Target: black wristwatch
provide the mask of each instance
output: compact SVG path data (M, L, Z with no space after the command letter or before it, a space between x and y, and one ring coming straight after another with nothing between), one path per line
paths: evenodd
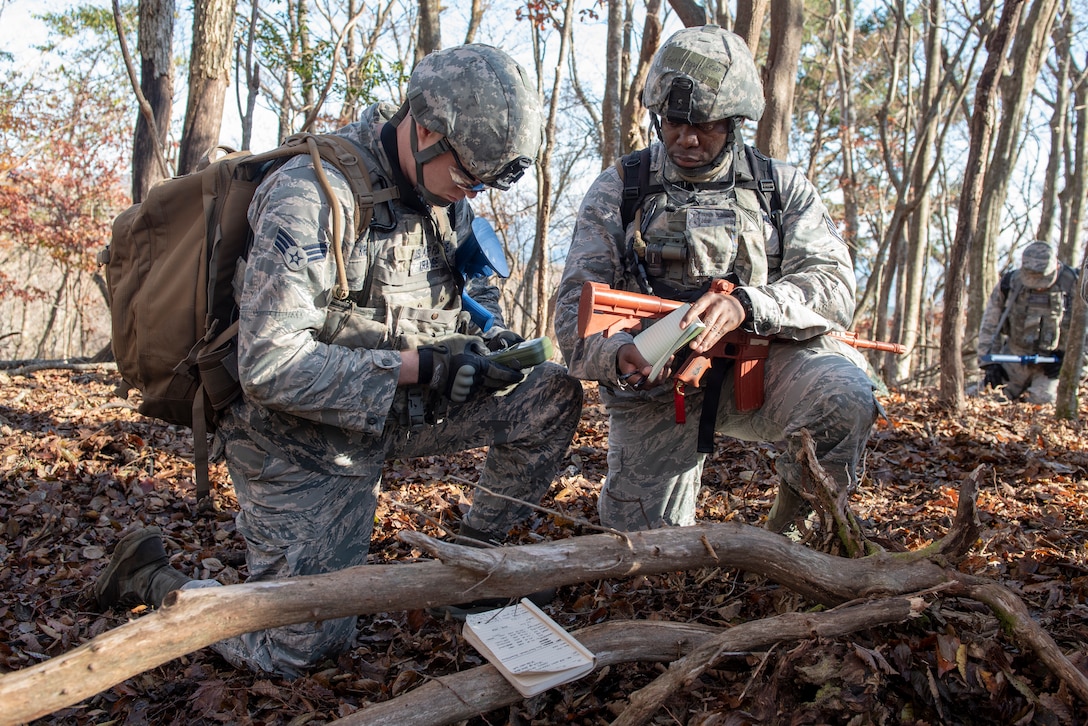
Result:
M744 311L744 318L740 327L747 332L755 332L753 308L749 295L742 288L736 288L731 293L740 303Z

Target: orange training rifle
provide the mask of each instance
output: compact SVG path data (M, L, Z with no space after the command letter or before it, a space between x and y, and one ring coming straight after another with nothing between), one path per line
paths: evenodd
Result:
M772 338L736 329L726 334L708 351L690 356L676 377L675 392L681 398L687 385L698 388L714 357L735 360L734 394L737 409L742 412L759 409L763 402L764 365ZM615 290L602 283L587 281L583 286L579 305L578 332L582 338L601 332L606 338L617 332L641 328L644 320L657 320L680 306L681 302L638 293ZM831 331L825 334L856 348L872 349L899 354L906 350L901 344L862 339L852 332ZM710 289L713 293L729 294L735 286L726 280L715 280ZM683 407L677 404L678 422Z

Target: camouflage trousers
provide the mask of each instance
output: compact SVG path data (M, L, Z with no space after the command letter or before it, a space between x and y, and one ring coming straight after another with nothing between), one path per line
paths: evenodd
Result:
M1037 404L1054 403L1057 397L1058 377L1050 378L1043 371L1043 367L1039 365L1027 365L1016 363L1001 364L1008 376L1008 380L1004 387L1004 394L1011 400L1016 400L1022 396L1028 403Z
M439 455L485 446L489 448L479 484L497 493L535 504L540 502L561 465L580 418L582 395L581 384L558 365L547 363L533 369L521 384L495 396L483 396L451 409L444 422L415 431L389 422L370 450L357 452L357 474L346 476L308 470L260 447L228 419L221 427L228 469L233 480L239 507L235 525L246 541L249 582L329 572L366 563L381 482L383 463L389 459ZM350 617L256 631L219 642L213 648L235 666L292 677L326 657L346 650L355 638L357 617ZM463 524L500 539L531 511L528 506L477 491ZM186 588L218 585L213 581L193 581Z
M715 431L740 440L783 442L785 451L775 462L782 484L801 492L801 468L795 456L801 448L800 429L807 429L813 437L818 460L841 487L851 490L856 482L856 469L878 411L870 378L849 356L857 353L823 337L802 343L776 341L771 345L765 368L763 405L755 411L740 413L735 406L733 372L729 371L723 384ZM670 525L693 525L705 456L697 451L699 418L704 398L703 390L689 388L685 397L686 423L677 425L671 388L667 385L648 392L601 392L609 415L608 473L597 505L602 523L627 532Z

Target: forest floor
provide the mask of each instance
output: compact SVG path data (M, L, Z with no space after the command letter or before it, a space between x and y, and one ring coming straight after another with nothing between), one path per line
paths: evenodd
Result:
M15 671L55 657L144 613L143 609L98 612L92 586L121 535L137 526L157 525L165 532L173 564L191 577L214 577L227 584L245 580L244 545L234 528L234 494L222 464L213 465L218 515L196 514L193 494L190 432L143 418L113 392L116 372L45 370L22 376L0 376L0 672ZM942 537L956 512L958 485L979 464L985 467L978 500L982 534L959 570L992 578L1015 591L1074 663L1088 674L1088 445L1083 424L1054 420L1052 407L1004 403L992 397L969 399L965 413L952 417L942 411L930 389L882 397L889 419L880 421L869 442L860 485L850 502L872 539L913 550ZM654 724L1088 724L1088 707L1004 633L996 617L975 602L936 597L922 619L833 639L783 643L764 652L732 654L667 701ZM354 649L291 682L235 670L208 648L169 662L35 722L39 724L324 724L409 691L433 677L478 666L485 661L460 638L458 623L410 610L363 617ZM570 631L615 618L667 619L725 627L783 612L809 609L814 605L759 575L719 568L564 587L546 610ZM482 449L451 456L388 463L370 558L372 562L415 561L420 556L395 536L407 528L446 538L435 522L454 524L466 509L482 462ZM465 724L607 724L623 709L627 697L662 673L662 663L616 665ZM765 518L776 489L775 448L721 438L706 466L698 516L706 522L734 520L758 526ZM593 387L588 387L584 414L565 469L543 505L596 523L596 497L605 469L607 423ZM594 533L565 519L541 513L516 534L522 543Z

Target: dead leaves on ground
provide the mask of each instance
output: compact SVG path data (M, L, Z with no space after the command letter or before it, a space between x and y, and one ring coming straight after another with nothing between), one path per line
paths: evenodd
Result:
M113 395L116 375L44 371L0 382L0 671L20 669L60 654L141 612L98 612L90 588L123 531L150 523L163 528L174 565L192 577L214 577L228 584L245 578L244 545L234 529L232 491L223 465L213 466L218 513L197 514L193 497L190 432L148 420ZM960 569L997 580L1015 589L1078 667L1088 670L1088 558L1084 549L1088 525L1088 447L1081 424L1055 421L1050 408L970 398L965 415L951 419L926 392L894 393L883 401L891 420L880 422L869 443L861 484L851 503L873 538L913 550L941 537L955 514L959 482L980 463L991 472L978 497L983 536ZM780 644L764 653L733 653L669 702L658 722L706 726L785 723L914 724L944 723L1081 724L1088 714L1048 672L1009 643L994 615L976 603L947 598L913 622L837 640ZM364 618L354 650L292 682L236 671L206 649L133 678L78 705L40 720L41 724L320 724L406 692L435 676L480 665L483 660L460 639L456 625L419 611ZM799 597L756 576L732 570L711 569L562 588L550 612L572 630L614 618L672 619L724 626L812 606ZM444 537L465 512L485 453L478 449L453 456L388 462L371 551L373 562L409 561L421 556L395 538L404 528ZM517 533L522 542L588 533L584 523L596 523L596 492L606 472L607 423L593 389L567 462L545 505L557 513L538 513ZM603 724L615 717L627 695L654 678L663 665L648 663L609 668L471 724ZM760 524L774 497L776 447L722 439L706 464L700 517Z

